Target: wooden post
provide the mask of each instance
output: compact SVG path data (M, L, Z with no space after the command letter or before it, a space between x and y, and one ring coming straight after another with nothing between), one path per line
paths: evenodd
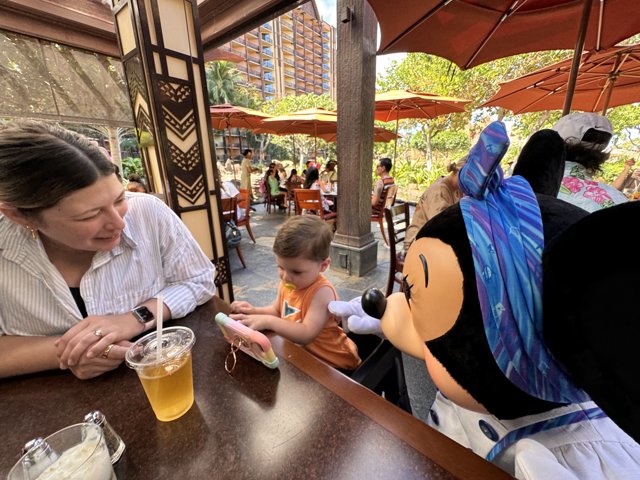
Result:
M115 23L141 153L151 191L163 195L170 207L179 215L203 250L216 266L216 282L219 296L226 301L234 299L220 205L219 187L209 114L209 105L205 79L204 60L199 27L197 0L113 0Z
M373 12L366 0L337 0L338 29L337 56L337 88L338 122L337 144L338 172L337 230L331 250L332 269L361 276L377 266L377 244L371 232L371 206L374 110L375 84L376 20Z

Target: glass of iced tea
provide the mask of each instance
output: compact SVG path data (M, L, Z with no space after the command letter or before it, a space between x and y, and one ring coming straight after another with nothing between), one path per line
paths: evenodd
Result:
M159 349L156 332L150 333L140 339L131 346L126 355L126 362L128 366L136 370L148 399L157 418L161 421L170 421L179 418L189 410L194 401L191 351L195 341L195 336L192 330L186 327L178 326L164 329L162 333L162 342Z

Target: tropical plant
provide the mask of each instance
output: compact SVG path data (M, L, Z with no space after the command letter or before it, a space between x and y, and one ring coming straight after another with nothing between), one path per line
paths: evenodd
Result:
M232 62L224 61L217 61L207 63L205 71L207 88L209 97L210 104L214 105L226 103L234 103L238 95L236 89L243 81L241 73L237 70L236 66Z

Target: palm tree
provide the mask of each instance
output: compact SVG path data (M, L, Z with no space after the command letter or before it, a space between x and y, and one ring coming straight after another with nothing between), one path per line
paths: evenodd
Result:
M242 77L240 73L232 62L224 61L208 62L206 69L206 80L210 103L213 105L227 103L234 103L236 86L242 82Z

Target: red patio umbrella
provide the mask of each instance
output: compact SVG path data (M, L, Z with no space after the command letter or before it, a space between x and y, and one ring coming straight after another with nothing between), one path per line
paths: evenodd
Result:
M395 133L381 127L374 126L374 142L388 142L396 139L400 136ZM318 137L328 142L333 142L337 141L337 132L333 133L318 134Z
M397 138L398 125L399 119L416 118L431 119L444 114L463 112L465 111L465 105L471 101L453 97L440 96L422 92L416 92L408 90L394 90L386 92L375 94L375 119L381 121L386 122L395 121L395 133ZM396 156L397 140L394 146L394 160Z
M225 130L229 128L238 128L253 129L257 127L263 120L271 117L271 115L245 107L237 106L230 104L218 104L210 107L210 115L212 127L217 130ZM234 182L236 179L235 166L233 169Z
M589 52L582 55L578 71L576 84L572 105L574 109L593 112L600 111L604 114L608 108L640 101L640 44L622 47L616 47L598 52ZM499 91L482 106L499 106L512 110L515 114L530 112L561 109L563 107L572 60L567 59L510 81L501 83Z
M640 3L636 0L405 0L399 10L397 3L386 0L368 0L374 11L380 24L381 33L380 54L398 52L421 52L430 53L449 59L464 69L495 59L521 53L555 49L574 49L578 57L585 50L598 50L610 47L640 31ZM572 91L571 84L568 89L568 104Z

